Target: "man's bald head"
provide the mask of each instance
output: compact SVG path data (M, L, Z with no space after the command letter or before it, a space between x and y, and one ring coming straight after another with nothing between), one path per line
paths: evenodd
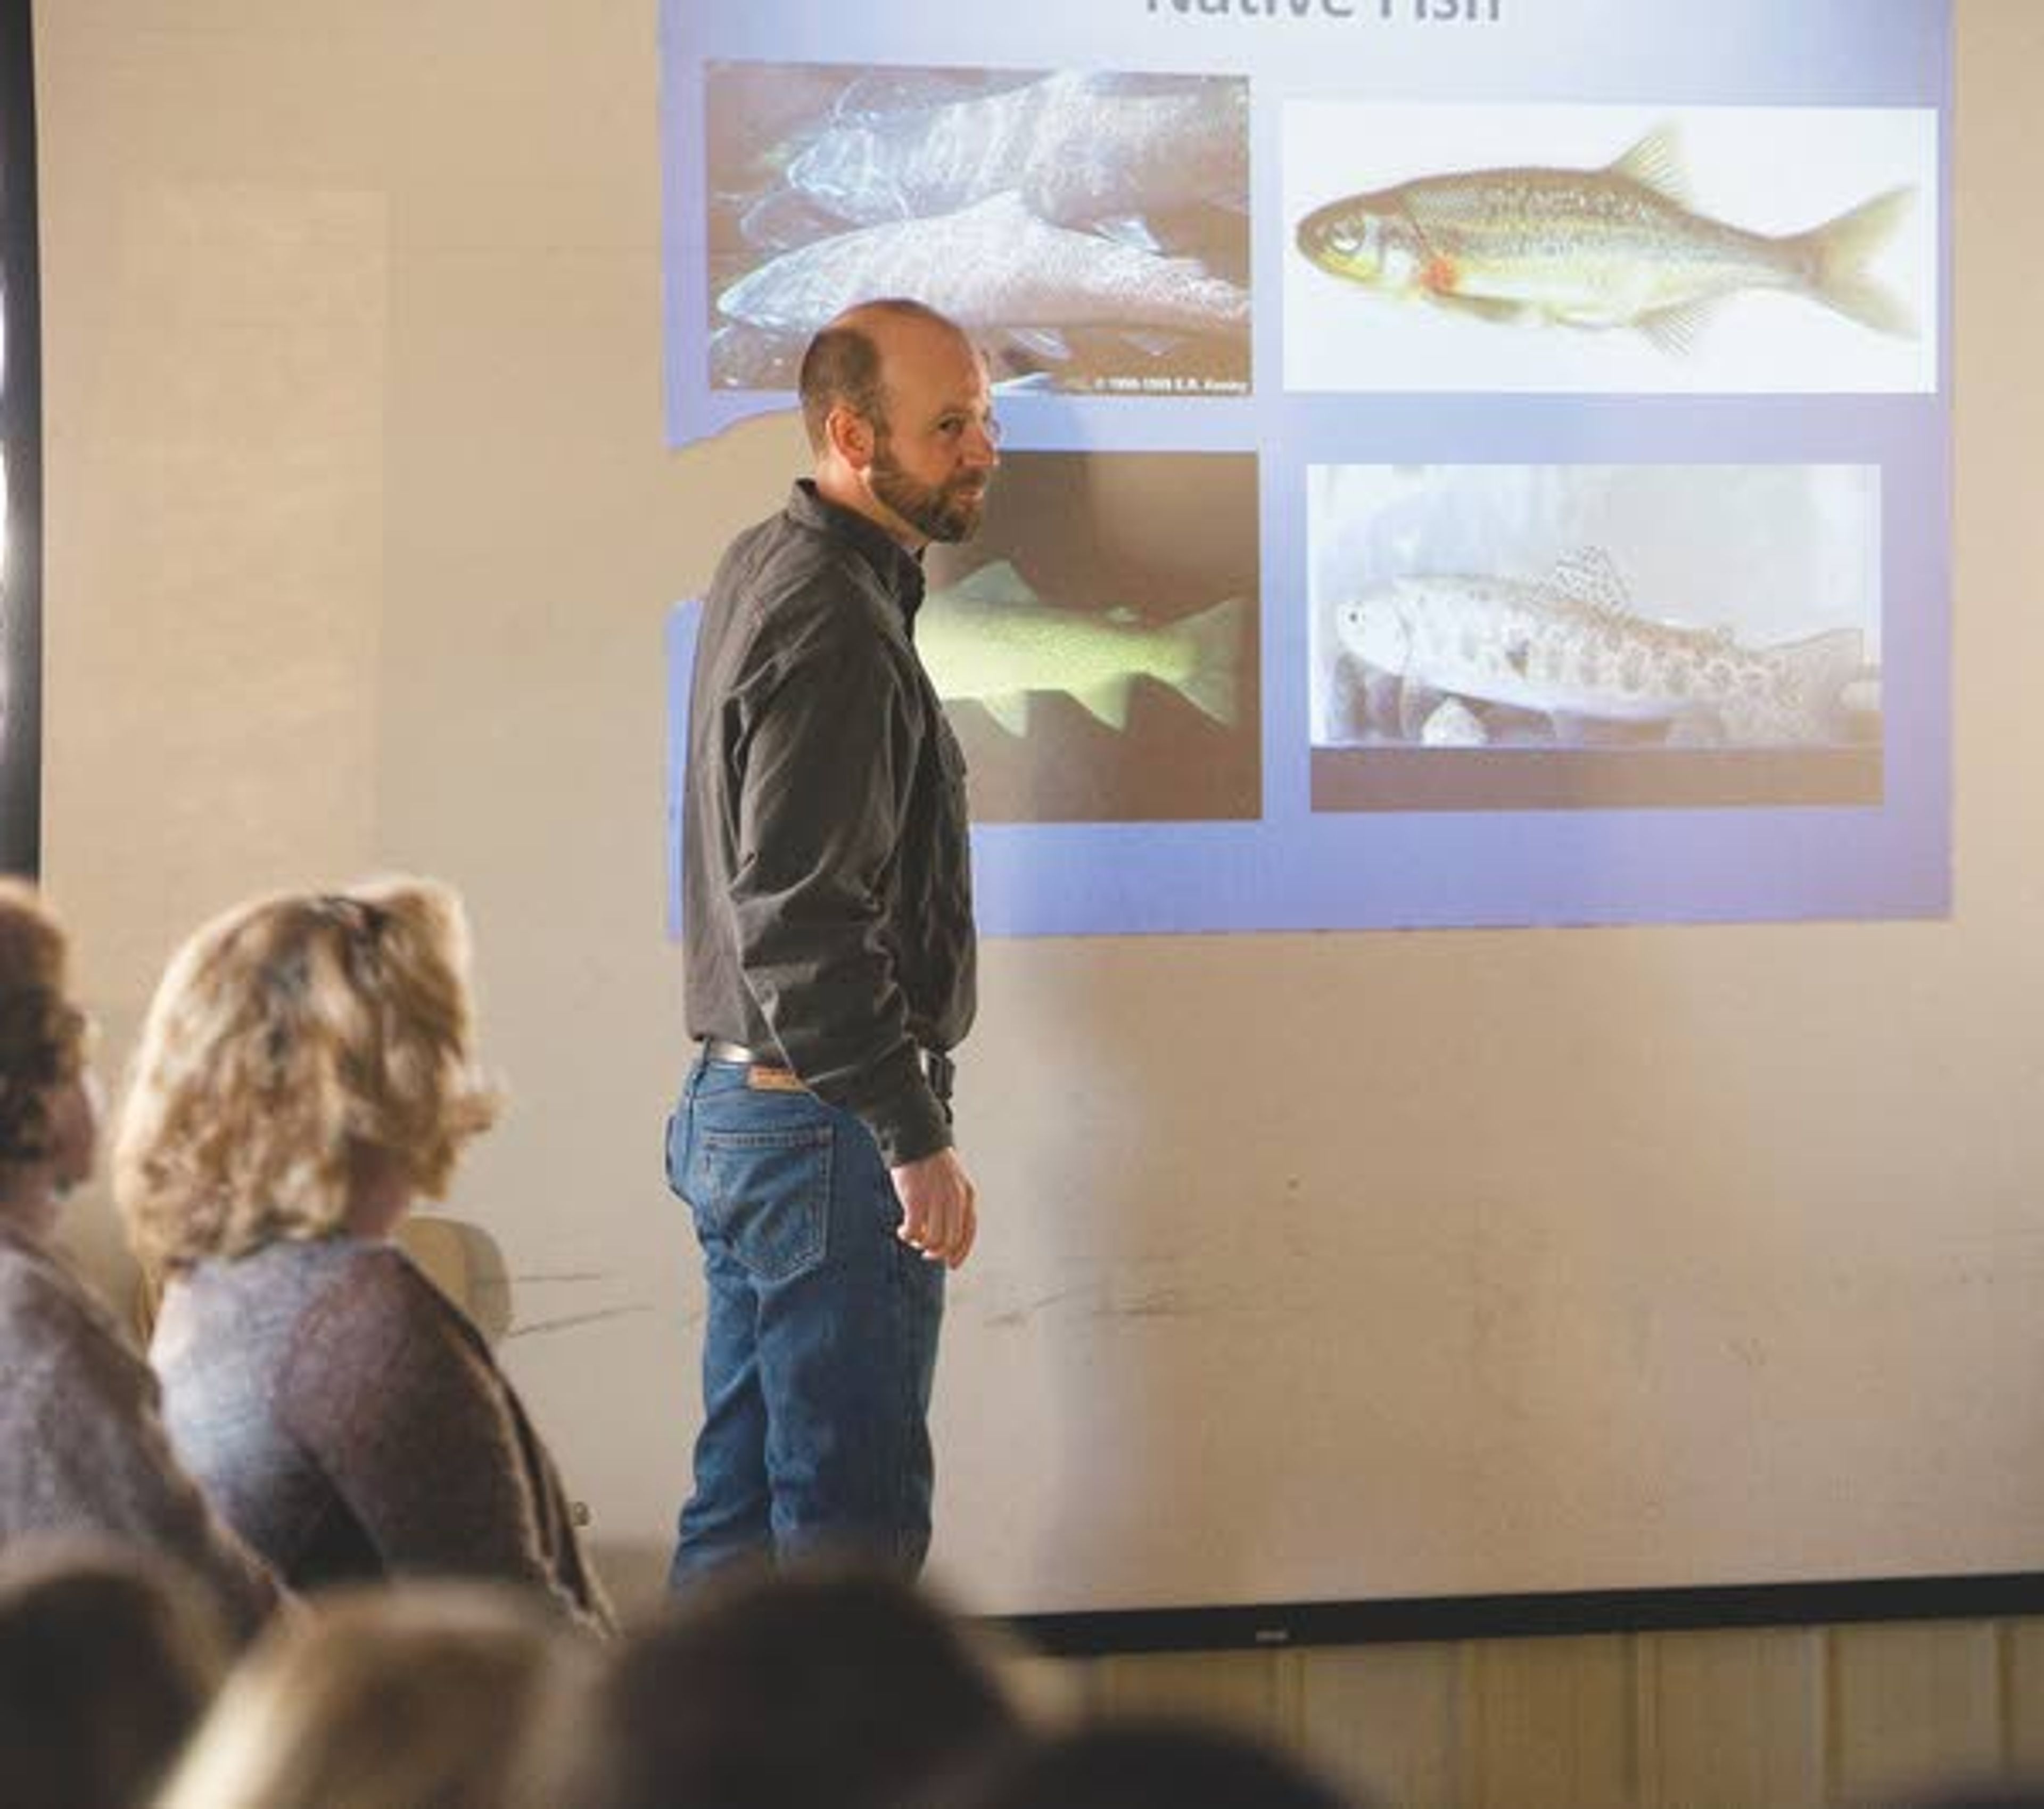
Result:
M821 455L828 443L828 422L832 410L842 406L882 428L886 422L886 367L890 351L905 338L935 331L966 340L962 330L946 315L912 298L886 298L859 303L843 311L816 333L805 354L797 383L806 429L813 449Z

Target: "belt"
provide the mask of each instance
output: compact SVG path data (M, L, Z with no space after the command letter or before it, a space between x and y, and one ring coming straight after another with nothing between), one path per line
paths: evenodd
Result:
M774 1051L764 1051L721 1038L709 1037L703 1040L704 1057L711 1062L747 1066L783 1075L792 1075L792 1071ZM938 1101L948 1104L951 1098L955 1076L955 1064L946 1053L919 1047L916 1052L919 1064Z

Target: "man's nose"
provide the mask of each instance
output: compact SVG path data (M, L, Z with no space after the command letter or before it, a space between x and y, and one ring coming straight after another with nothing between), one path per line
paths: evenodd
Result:
M990 468L999 465L1000 457L997 441L993 429L983 423L972 427L964 442L964 456L967 463L976 467Z

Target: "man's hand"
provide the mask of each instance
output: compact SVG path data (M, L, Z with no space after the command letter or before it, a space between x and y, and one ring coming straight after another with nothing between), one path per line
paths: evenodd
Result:
M976 1190L955 1149L945 1148L928 1157L891 1168L890 1175L905 1214L897 1236L931 1261L940 1261L955 1270L966 1261L976 1236Z

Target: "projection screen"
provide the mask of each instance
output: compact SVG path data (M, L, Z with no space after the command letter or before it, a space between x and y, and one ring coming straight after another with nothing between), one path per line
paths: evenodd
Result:
M678 446L789 401L795 360L820 321L859 296L913 292L966 321L993 364L1008 465L979 541L935 554L924 651L972 762L982 929L1001 935L1938 915L1948 903L1948 424L1944 351L1946 12L1932 5L1605 8L1574 0L1235 6L1210 1L897 9L819 24L793 5L724 9L669 0L665 45L668 433Z

